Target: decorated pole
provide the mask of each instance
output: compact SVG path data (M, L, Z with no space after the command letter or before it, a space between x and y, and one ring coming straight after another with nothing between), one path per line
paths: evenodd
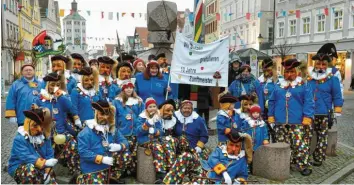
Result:
M195 0L194 17L194 41L200 43L202 43L202 39L203 23L203 0Z

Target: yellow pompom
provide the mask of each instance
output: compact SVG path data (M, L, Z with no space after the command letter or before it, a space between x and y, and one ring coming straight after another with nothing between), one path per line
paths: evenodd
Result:
M62 134L56 134L58 135L54 136L54 142L59 145L64 144L66 140L66 136Z

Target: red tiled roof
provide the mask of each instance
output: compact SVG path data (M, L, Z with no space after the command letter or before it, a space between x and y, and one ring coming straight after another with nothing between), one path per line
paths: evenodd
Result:
M139 35L139 39L141 40L143 47L149 47L149 44L147 39L148 37L148 29L145 27L136 27L135 30L135 35L137 34Z

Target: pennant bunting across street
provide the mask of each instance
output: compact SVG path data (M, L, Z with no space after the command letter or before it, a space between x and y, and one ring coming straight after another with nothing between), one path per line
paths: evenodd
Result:
M227 37L208 44L203 44L197 43L185 37L182 33L177 32L174 50L173 52L171 70L171 83L188 84L198 85L205 86L211 86L228 87L228 55L229 38Z

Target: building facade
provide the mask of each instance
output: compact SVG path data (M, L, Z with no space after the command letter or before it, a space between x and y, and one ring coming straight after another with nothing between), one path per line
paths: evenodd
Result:
M34 37L38 35L41 31L41 25L40 12L39 1L37 0L30 0L30 4L32 8L32 26L33 30L32 33ZM46 70L47 71L43 66L43 62L42 58L38 58L38 59L32 57L32 55L31 54L32 59L32 63L33 61L36 65L36 75L39 76L43 76L43 74ZM31 48L32 50L32 46L31 44ZM31 42L32 44L32 41Z
M1 17L1 23L2 21L1 28L1 64L1 77L4 82L10 83L12 82L14 78L15 66L15 62L11 54L10 44L11 40L18 40L19 38L19 19L18 2L15 0L2 0Z
M220 12L220 0L206 0L204 6L204 12L205 18L204 23L205 27L204 31L205 35L205 43L209 43L219 39L220 31L220 18L219 20L220 15L219 10Z
M78 5L76 1L74 0L72 3L72 10L70 14L63 18L63 35L64 43L66 46L66 54L68 55L72 53L78 53L85 57L87 59L88 55L86 52L87 47L86 40L86 21L78 12Z
M220 10L221 30L220 34L222 37L229 36L229 40L230 48L236 50L247 48L261 49L264 52L271 54L271 51L268 51L273 41L274 0L220 0ZM264 39L262 45L266 46L261 48L260 48L261 44L257 41L260 34Z
M194 23L194 20L190 20L190 15L194 13L192 12L188 9L186 9L184 13L184 24L182 30L183 28L182 32L184 35L186 37L192 40L193 40Z
M138 54L143 52L153 47L153 45L149 43L148 42L148 32L149 32L147 28L145 27L136 27L135 30L134 37L133 50Z
M287 53L288 57L296 57L308 63L309 66L313 66L314 61L311 60L312 57L323 44L331 42L335 44L338 52L338 59L332 63L341 71L345 90L349 88L351 76L354 71L353 61L354 41L354 1L348 0L310 1L312 2L301 1L277 0L276 9L277 14L276 21L276 34L275 45L280 45L285 43L291 45L291 51Z

